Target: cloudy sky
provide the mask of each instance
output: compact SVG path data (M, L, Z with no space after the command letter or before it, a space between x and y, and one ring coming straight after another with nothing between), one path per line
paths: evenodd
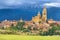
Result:
M39 2L43 4L41 4L39 5L50 7L60 7L60 0L0 0L0 9L7 8L12 8L13 6L13 8L17 6L20 6L26 3L29 4L35 4Z
M30 20L32 16L36 15L36 14L39 10L42 14L42 10L45 5L47 7L48 15L49 20L51 18L55 20L60 20L60 0L0 0L0 20L9 19L20 19L21 16L22 18L27 20L28 18ZM11 16L11 14L12 14L12 15Z

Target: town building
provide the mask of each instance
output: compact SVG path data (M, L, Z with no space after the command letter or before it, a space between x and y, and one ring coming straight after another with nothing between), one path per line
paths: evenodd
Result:
M26 21L24 27L25 28L31 27L31 29L37 28L35 29L41 29L41 28L46 30L47 29L50 27L50 23L51 24L55 21L51 20L48 20L47 17L47 11L46 7L44 7L42 13L42 17L39 11L37 15L37 16L32 17L32 20L30 21Z

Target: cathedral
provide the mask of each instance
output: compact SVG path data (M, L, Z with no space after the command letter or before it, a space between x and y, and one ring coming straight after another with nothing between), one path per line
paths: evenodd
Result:
M47 11L46 7L44 7L42 12L42 16L39 11L37 15L37 16L32 17L32 20L30 21L26 21L24 27L24 28L28 28L30 25L31 29L36 28L38 29L43 28L44 30L44 27L46 31L46 28L50 27L50 24L54 23L54 21L50 19L48 21L47 18Z
M44 7L42 12L42 16L41 16L39 11L37 15L38 16L32 17L32 22L37 23L42 22L46 22L47 20L47 12L46 7Z

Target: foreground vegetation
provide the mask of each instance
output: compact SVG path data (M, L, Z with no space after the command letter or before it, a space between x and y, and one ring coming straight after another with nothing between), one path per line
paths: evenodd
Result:
M31 27L33 26L28 26L28 28L25 28L23 27L25 23L23 22L18 22L16 26L13 26L13 23L10 28L3 28L5 27L0 28L0 34L14 34L23 35L21 34L28 35L38 35L43 36L47 36L51 35L49 36L56 35L60 35L60 25L51 24L50 26L52 26L47 28L46 27L46 32L44 28L40 29L38 29L34 27L32 31Z
M60 36L31 36L23 35L25 36L21 35L1 35L0 33L0 40L60 40Z

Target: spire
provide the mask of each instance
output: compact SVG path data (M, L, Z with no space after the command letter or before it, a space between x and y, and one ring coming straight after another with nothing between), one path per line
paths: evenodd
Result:
M5 21L8 21L6 18Z
M40 19L41 17L39 10L37 15Z
M44 5L43 12L42 11L43 15L46 15L47 13L46 5L45 7Z
M21 17L20 22L23 22L22 18Z
M47 13L46 6L45 6L42 13L42 22L46 22L47 20Z
M40 17L40 12L38 10L38 14Z

